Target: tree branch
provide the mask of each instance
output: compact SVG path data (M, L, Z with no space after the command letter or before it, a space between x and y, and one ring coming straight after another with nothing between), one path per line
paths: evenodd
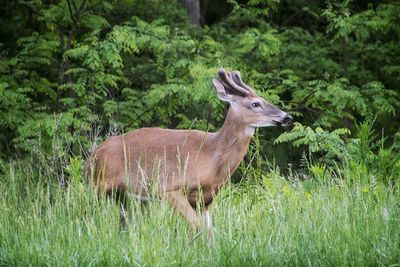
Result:
M67 3L71 19L75 25L76 23L77 25L77 22L75 16L75 12L73 12L71 5L70 0L67 0Z

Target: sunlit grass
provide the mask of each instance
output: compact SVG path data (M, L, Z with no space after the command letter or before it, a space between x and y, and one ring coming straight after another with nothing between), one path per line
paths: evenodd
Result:
M126 229L120 229L119 206L114 200L104 197L98 197L79 175L79 167L76 163L70 171L70 185L66 188L61 188L52 183L40 183L32 180L28 169L9 168L0 181L1 200L0 205L0 265L13 266L166 266L174 265L185 266L266 266L288 265L292 266L381 265L400 265L400 205L399 188L385 186L378 183L373 185L352 183L341 180L291 182L274 172L265 173L256 181L246 181L237 185L228 185L218 196L212 208L215 231L214 243L209 244L205 233L191 243L186 222L165 203L154 201L143 206L133 201L128 202L128 221Z

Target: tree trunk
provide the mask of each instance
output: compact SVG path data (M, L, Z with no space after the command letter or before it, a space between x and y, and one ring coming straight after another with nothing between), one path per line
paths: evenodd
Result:
M194 25L200 26L201 24L201 15L200 4L200 0L181 0L181 2L184 6L187 12L191 23Z
M341 41L342 55L343 74L343 76L347 79L349 79L348 68L348 60L347 43L343 37ZM351 125L351 122L348 116L345 115L343 121L344 127L350 129ZM347 106L344 111L347 113L349 112L349 108Z

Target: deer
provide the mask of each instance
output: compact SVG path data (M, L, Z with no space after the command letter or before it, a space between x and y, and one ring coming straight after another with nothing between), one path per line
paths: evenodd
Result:
M252 137L257 127L278 126L286 126L292 124L292 117L261 97L257 96L254 90L243 82L239 71L228 72L220 68L217 72L219 80L213 77L212 82L218 97L222 101L229 103L228 111L222 127L216 132L207 132L196 130L184 130L153 128L141 128L116 136L111 137L98 146L88 161L89 175L98 193L109 193L113 191L121 191L145 201L155 196L168 202L187 222L196 231L206 228L209 237L212 236L213 229L210 208L214 198L224 185L228 182L247 152ZM199 203L202 208L198 211Z

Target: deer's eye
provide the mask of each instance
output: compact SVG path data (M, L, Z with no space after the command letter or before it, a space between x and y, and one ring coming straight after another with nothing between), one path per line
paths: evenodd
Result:
M260 103L258 102L254 102L251 104L253 108L257 108L260 107Z

